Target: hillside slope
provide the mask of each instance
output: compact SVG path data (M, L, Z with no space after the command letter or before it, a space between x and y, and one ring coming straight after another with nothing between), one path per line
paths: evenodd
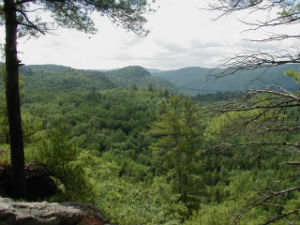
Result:
M299 70L299 65L284 65L275 67L263 68L250 71L244 71L237 73L237 74L219 78L216 79L212 74L215 72L211 69L198 67L189 67L177 70L154 73L152 75L165 79L169 81L178 87L191 92L195 94L209 94L207 93L242 91L253 88L269 87L274 86L280 86L288 90L294 90L298 88L298 85L290 78L285 76L284 73L285 71L290 69ZM217 72L221 72L219 70Z
M98 72L89 72L81 70L76 70L69 67L58 66L54 65L39 65L37 66L34 65L30 66L26 66L21 68L20 72L25 75L23 79L25 84L24 89L49 89L72 90L88 90L96 88L97 89L106 89L113 88L117 87L113 82L106 77L104 73Z
M163 89L168 88L166 89L174 90L176 89L175 85L172 84L166 80L165 79L154 76L151 75L147 70L142 67L138 66L131 66L123 68L116 70L108 71L105 73L107 77L108 78L114 83L118 86L123 87L129 87L133 85L135 85L140 88L146 88L151 84L154 88L159 89Z
M116 88L126 88L135 85L139 88L146 88L150 85L155 89L167 89L173 91L178 91L177 87L164 79L152 76L148 71L141 67L137 66L126 67L121 69L103 72L88 70L77 70L69 67L54 65L31 65L22 67L20 71L24 76L23 80L25 84L24 90L33 89L49 89L70 90L74 91L79 90L85 90L98 89L100 90Z

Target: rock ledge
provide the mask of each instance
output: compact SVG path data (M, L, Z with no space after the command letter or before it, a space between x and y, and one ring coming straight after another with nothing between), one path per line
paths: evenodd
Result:
M109 225L109 222L105 220L104 215L97 208L90 204L69 202L67 203L60 203L38 202L19 202L8 198L4 198L0 197L0 225L68 225Z

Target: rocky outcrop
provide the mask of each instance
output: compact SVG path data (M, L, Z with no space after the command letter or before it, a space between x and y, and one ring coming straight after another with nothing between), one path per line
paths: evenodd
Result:
M0 197L0 225L103 225L107 225L110 223L106 221L104 216L97 208L90 204L80 203L67 203L31 202L18 202L8 198L4 198Z

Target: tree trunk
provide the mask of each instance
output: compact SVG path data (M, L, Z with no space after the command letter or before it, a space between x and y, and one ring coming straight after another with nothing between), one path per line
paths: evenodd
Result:
M11 190L13 197L18 198L24 196L25 192L25 184L24 161L24 154L23 137L21 123L20 101L19 90L19 72L17 54L17 28L18 26L16 14L16 10L14 0L4 0L5 23L6 41L5 49L6 69L6 97L7 109L9 124L9 135L11 154Z
M177 163L176 167L177 166L178 186L178 192L180 195L180 200L181 200L185 203L183 200L184 200L183 191L183 182L181 168L181 154L179 149L177 147L176 151ZM176 142L177 144L177 141Z
M188 178L187 174L184 174L182 180L183 178L183 188L182 186L183 191L182 189L183 194L182 199L184 203L187 203L188 201L187 192Z

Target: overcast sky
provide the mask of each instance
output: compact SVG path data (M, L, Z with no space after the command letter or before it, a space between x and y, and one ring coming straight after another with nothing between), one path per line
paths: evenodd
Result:
M190 66L215 67L221 63L221 60L239 51L260 50L278 48L278 43L273 42L268 44L262 43L249 42L244 40L246 38L256 38L256 35L262 35L262 31L254 34L242 32L245 28L244 24L238 22L237 18L246 18L246 14L224 17L216 21L212 21L216 17L216 13L199 9L206 6L209 0L157 0L155 7L159 6L159 10L148 17L148 22L146 26L150 29L150 34L145 38L141 38L132 33L126 31L110 22L107 18L99 16L95 17L95 21L98 31L96 35L89 35L72 30L62 29L56 30L54 35L50 35L42 36L38 38L22 39L19 42L19 58L26 64L56 64L69 66L80 69L107 69L118 68L130 65L139 65L147 68L168 69L175 69ZM3 44L3 34L0 40ZM287 48L290 46L279 46L283 48ZM293 42L288 44L292 46Z

